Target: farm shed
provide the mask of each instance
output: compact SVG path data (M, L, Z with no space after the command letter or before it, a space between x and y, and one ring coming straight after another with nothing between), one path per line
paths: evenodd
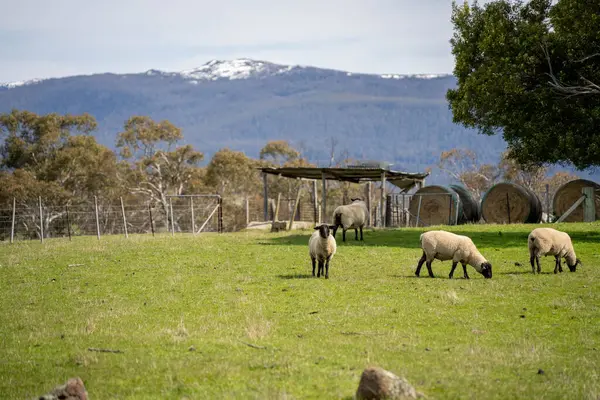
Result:
M314 183L313 189L316 193L316 181L321 179L322 185L322 202L321 206L323 218L321 219L326 220L326 208L327 180L333 180L357 183L361 183L382 182L382 189L380 200L381 220L386 221L385 190L385 183L388 182L401 189L401 192L407 192L417 186L422 188L429 173L411 173L391 170L382 163L376 166L363 164L341 168L301 167L281 167L277 168L269 167L260 167L263 174L264 192L264 219L268 220L268 188L267 175L273 175L296 179L312 180ZM367 199L367 205L370 211L371 209L370 199Z

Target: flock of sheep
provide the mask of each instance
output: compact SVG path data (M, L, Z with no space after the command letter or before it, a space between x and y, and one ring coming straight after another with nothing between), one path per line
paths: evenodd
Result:
M449 276L451 280L458 263L461 263L465 279L469 279L466 266L470 265L486 278L492 278L492 265L478 250L474 243L469 237L440 230L424 232L420 237L421 246L423 253L419 260L415 275L419 276L423 264L425 263L430 277L434 277L431 265L434 259L442 261L452 260L452 266ZM360 199L353 199L351 204L337 207L334 211L334 225L322 224L315 227L315 231L309 239L309 252L312 263L312 273L315 277L315 269L318 263L317 277L324 275L327 279L329 275L329 264L337 249L335 237L338 227L342 226L343 240L346 241L346 230L355 229L355 239L358 240L358 230L360 230L360 240L363 240L363 226L367 223L368 211L365 202ZM563 272L560 259L564 258L570 271L575 273L577 265L582 263L576 256L570 237L567 233L550 228L536 228L528 235L528 244L532 273L536 272L535 264L537 263L537 272L541 273L540 257L550 255L555 256L555 264L554 273Z

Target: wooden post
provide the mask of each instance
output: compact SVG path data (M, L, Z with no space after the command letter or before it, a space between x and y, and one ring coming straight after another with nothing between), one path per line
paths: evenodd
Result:
M169 204L171 220L171 227L172 235L173 237L175 232L174 225L174 219L172 203L172 197L169 197Z
M16 204L16 199L17 198L13 197L12 220L11 225L10 243L13 243L14 241L14 232L15 224Z
M44 241L44 231L43 216L42 205L41 196L39 196L39 206L40 224L40 231L41 235L40 236L42 244Z
M122 197L120 197L120 201L122 212L123 221L124 227L124 231L126 238L128 238L128 234L126 218L124 207L124 203L123 202Z
M97 197L98 196L94 196L95 208L95 216L97 232L97 239L100 240L100 229L98 212Z
M366 226L373 226L372 221L372 203L371 199L372 183L370 180L367 184L366 192L366 201L367 209L369 213L368 220L368 225Z
M319 220L318 203L318 198L317 181L313 180L312 190L313 198L313 203L314 221L315 225L318 224Z
M322 173L322 178L321 176L322 184L322 208L321 223L326 223L327 219L326 209L327 195L327 187L326 178L324 173Z
M418 209L416 219L416 225L414 226L418 227L420 220L420 212L422 200L422 195L419 195Z
M449 198L449 216L448 225L452 225L452 203L453 197L450 193Z
M510 210L509 196L507 192L506 195L506 203L507 211L508 221L509 225L511 223Z
M561 222L569 216L585 199L586 197L587 196L583 195L562 215L556 222L556 223L560 223Z
M409 220L408 215L408 213L406 209L406 194L402 194L403 197L402 206L403 207L402 214L405 227L408 227Z
M381 220L381 225L384 226L386 225L386 201L385 194L386 176L385 171L382 171L381 176L381 196L380 200Z
M148 205L150 221L150 225L153 238L155 236L155 232L153 222L152 210L150 202Z
M455 208L455 224L458 225L458 220L459 210L458 203L460 200L461 199L457 199L457 206Z
M69 214L68 205L65 205L65 210L66 214L67 224L68 236L70 241L72 240L70 226L70 219Z
M298 208L299 202L300 197L302 189L302 187L301 185L298 189L294 205L290 219L288 230L292 230L293 224L294 219Z
M550 222L550 216L551 212L550 211L550 205L549 188L549 184L546 184L545 187L545 201L546 205L547 221L545 222Z
M264 218L264 222L268 221L268 192L267 179L267 175L264 171L263 174L263 187L264 185L263 192L263 198Z
M595 200L595 189L592 187L583 187L582 192L585 197L583 204L583 222L594 222L596 217Z
M278 221L278 216L280 205L281 193L278 193L276 204L276 205L273 218L273 222Z
M386 199L385 216L386 214L385 221L385 226L388 227L392 226L392 196L390 195L386 195Z
M246 227L249 225L250 219L249 200L248 195L247 197L246 195L245 202L245 211L246 223Z
M191 216L192 234L195 235L195 221L194 210L193 197L190 197L190 202Z
M218 233L223 233L223 202L222 197L219 196L218 199Z

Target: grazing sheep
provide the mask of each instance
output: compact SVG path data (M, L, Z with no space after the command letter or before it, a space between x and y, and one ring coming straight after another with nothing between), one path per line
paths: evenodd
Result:
M423 254L419 261L415 274L419 276L422 265L425 261L430 277L434 277L431 266L433 260L437 259L441 261L452 260L453 262L449 277L451 279L458 263L462 264L465 279L469 279L466 268L467 263L472 266L486 278L492 278L492 266L480 253L473 242L469 237L439 230L425 232L420 236L421 246L423 250Z
M317 278L324 274L326 279L328 279L329 262L336 252L336 239L330 234L330 230L334 228L333 226L329 226L325 223L314 228L316 231L311 236L309 240L309 252L312 262L312 275L315 276L315 271L316 261L318 261L318 267Z
M568 267L571 272L575 272L577 264L581 264L581 262L576 256L570 237L567 233L556 230L552 228L536 228L528 235L528 244L530 256L530 261L533 273L535 274L534 260L537 264L537 272L541 273L540 260L540 256L555 255L555 264L554 273L563 272L561 264L561 258L565 258Z
M354 228L355 232L355 240L358 240L358 229L360 229L360 240L363 241L363 226L366 224L369 212L364 201L359 198L351 199L352 204L339 206L334 211L334 219L333 236L335 237L338 227L342 225L343 233L343 241L346 242L346 230Z

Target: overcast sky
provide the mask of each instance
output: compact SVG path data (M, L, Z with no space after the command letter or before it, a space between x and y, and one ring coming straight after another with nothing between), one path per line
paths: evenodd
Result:
M228 59L245 57L287 64L311 65L366 73L451 73L453 65L449 42L452 32L450 20L451 0L227 0L221 1L187 0L0 0L0 82L104 72L141 72L152 68L173 71L193 68L213 59Z

